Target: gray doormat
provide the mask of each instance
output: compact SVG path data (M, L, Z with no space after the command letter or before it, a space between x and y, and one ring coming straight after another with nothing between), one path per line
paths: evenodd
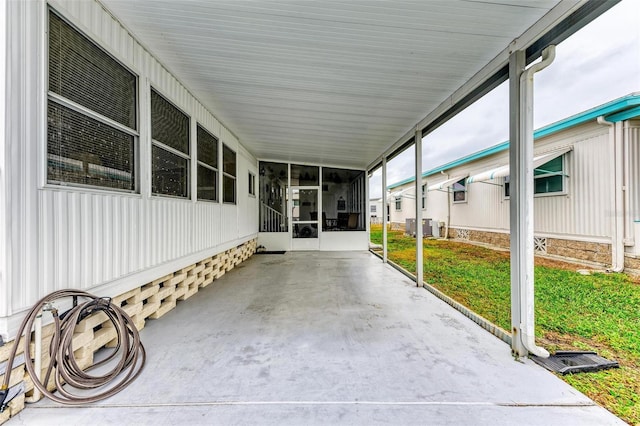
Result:
M609 360L598 355L594 352L588 351L558 351L547 358L543 358L532 355L531 359L535 362L551 371L565 375L571 373L597 371L612 368L619 368L618 362Z

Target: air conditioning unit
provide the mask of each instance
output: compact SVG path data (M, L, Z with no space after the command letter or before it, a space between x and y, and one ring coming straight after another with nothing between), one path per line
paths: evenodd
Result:
M413 218L408 218L406 219L405 220L405 234L412 236L416 236L416 220Z
M412 218L407 218L409 219L405 219L405 234L410 235L416 237L416 220ZM432 236L432 222L437 225L437 222L433 222L431 219L422 219L422 227L423 237Z
M438 238L440 238L440 223L439 221L435 219L431 219L430 222L431 230L433 237Z

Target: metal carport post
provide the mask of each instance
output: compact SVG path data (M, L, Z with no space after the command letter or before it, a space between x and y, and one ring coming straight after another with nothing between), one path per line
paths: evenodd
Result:
M383 262L387 263L388 250L387 247L387 210L388 206L387 197L387 192L386 188L387 184L387 157L383 155L382 160L382 206L383 222L382 220L383 227L382 231L383 241Z
M423 285L423 246L422 207L420 202L422 199L422 132L419 126L416 126L415 133L415 195L416 233L416 285L419 287Z

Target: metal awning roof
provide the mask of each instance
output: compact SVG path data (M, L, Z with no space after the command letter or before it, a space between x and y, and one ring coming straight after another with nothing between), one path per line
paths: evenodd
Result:
M391 193L387 196L387 200L393 199L399 197L404 197L408 198L415 199L415 187L411 186L411 187L398 191Z
M510 172L510 169L508 164L489 169L473 175L467 179L467 183L481 182L491 180L502 177L508 176ZM572 150L572 147L567 147L534 157L533 162L533 168L536 169L542 165Z
M427 191L440 190L444 190L455 184L457 182L467 177L469 175L461 175L445 180L445 181L428 186Z
M401 0L392 2L339 0L308 1L152 0L101 0L102 4L145 46L256 156L264 159L365 168L413 138L416 126L426 132L440 123L446 115L461 109L505 79L509 53L513 49L526 50L530 61L548 44L561 40L615 4L596 0L443 0L419 1Z

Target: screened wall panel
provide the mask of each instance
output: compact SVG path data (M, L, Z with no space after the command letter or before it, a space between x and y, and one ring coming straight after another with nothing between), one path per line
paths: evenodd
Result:
M364 231L366 226L365 179L364 171L322 167L322 210L321 223L323 231L336 231L351 230Z
M258 195L260 203L259 218L259 230L262 232L288 232L288 216L287 201L288 197L289 167L287 163L261 162L259 164L259 184Z

